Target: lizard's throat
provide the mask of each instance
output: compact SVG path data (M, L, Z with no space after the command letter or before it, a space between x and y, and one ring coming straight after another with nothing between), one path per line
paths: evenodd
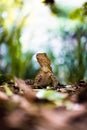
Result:
M42 71L47 72L51 72L51 71L47 66L43 66L41 69Z

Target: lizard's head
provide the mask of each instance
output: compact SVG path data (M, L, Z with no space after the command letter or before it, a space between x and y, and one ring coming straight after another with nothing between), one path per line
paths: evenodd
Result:
M37 59L37 60L41 66L50 66L50 61L46 53L37 53L36 57Z

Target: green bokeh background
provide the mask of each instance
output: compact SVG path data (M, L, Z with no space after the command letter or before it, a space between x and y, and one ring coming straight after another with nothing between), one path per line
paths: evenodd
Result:
M40 51L47 53L48 57L51 59L53 71L56 77L60 82L65 84L68 83L72 83L76 81L85 80L87 80L87 3L82 3L84 4L80 6L82 7L77 7L65 6L57 2L49 0L42 0L44 1L38 0L39 1L33 0L1 0L0 3L0 73L3 74L10 73L15 76L25 79L33 79L37 73L39 68L39 66L35 59L35 54L38 52L42 52ZM28 34L28 38L26 38L26 34ZM39 49L38 44L40 44L40 48ZM38 12L37 14L37 10L38 8ZM33 49L32 47L31 45L33 45Z

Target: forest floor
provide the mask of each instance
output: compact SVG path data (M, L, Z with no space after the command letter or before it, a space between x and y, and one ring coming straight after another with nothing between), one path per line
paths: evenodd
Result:
M87 128L87 82L83 81L77 82L71 85L67 85L61 86L58 89L54 90L45 88L39 89L35 89L31 87L32 86L26 84L24 80L16 78L9 78L9 76L0 75L0 130L74 130L86 130Z

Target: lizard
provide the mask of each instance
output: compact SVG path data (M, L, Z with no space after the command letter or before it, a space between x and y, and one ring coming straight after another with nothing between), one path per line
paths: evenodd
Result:
M53 73L50 60L47 55L46 53L38 53L37 52L36 57L37 60L40 65L40 69L34 80L34 82L31 80L28 82L32 83L30 84L34 86L34 88L46 88L48 86L51 88L56 88L57 87L59 82L58 82Z

